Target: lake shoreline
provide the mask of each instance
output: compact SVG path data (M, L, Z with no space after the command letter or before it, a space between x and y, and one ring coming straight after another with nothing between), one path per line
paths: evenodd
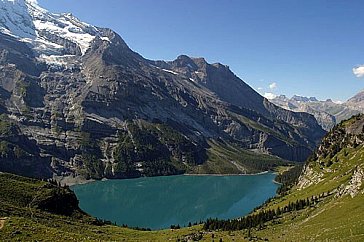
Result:
M100 180L91 179L87 179L81 176L73 176L61 177L57 176L59 177L53 177L63 185L71 186L82 185L98 181L117 180L123 180L134 179L143 178L145 177L132 178L116 179L112 179L104 178ZM246 173L234 174L200 174L196 173L196 174L192 173L178 174L169 176L211 176L215 177L232 176L255 176L267 174L271 172L272 171L263 171L263 172L247 174ZM152 176L155 177L167 177L165 176Z
M269 171L263 171L263 172L247 174L248 173L232 174L203 174L195 173L197 174L191 173L186 173L181 175L188 176L252 176L261 175L269 173Z
M97 181L98 180L92 179L87 179L81 176L75 176L72 175L68 176L54 176L53 179L54 179L62 185L66 185L70 187L78 185L82 185L90 183Z

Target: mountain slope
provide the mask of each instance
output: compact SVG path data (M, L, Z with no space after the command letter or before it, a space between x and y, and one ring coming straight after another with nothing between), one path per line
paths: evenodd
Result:
M361 91L347 101L346 104L347 105L353 108L364 110L364 90Z
M207 164L210 158L208 154L209 143L223 141L221 144L234 145L260 153L278 156L287 160L304 161L325 133L311 115L287 111L272 104L262 97L237 77L224 65L207 63L204 59L181 56L171 62L147 60L130 49L120 36L111 30L92 26L82 22L70 14L53 14L39 7L34 1L24 0L11 1L1 0L0 5L2 10L0 25L0 110L5 114L4 119L10 119L19 130L19 135L23 135L36 144L38 156L48 163L47 170L58 176L80 175L90 178L115 178L157 174L158 166L163 168L159 176L191 171L201 164ZM46 178L50 173L42 173ZM253 171L246 167L248 173Z
M315 240L340 240L344 239L352 241L361 241L364 237L364 205L364 136L364 116L360 115L352 118L337 125L329 134L325 136L321 144L306 165L300 177L296 186L291 190L289 194L278 199L266 207L269 208L281 206L293 200L310 198L313 196L320 197L317 205L308 207L299 212L283 217L283 224L279 228L275 236L279 236L279 233L290 233L285 237L295 240L299 238L306 240L312 239L314 234ZM287 223L291 224L286 227Z

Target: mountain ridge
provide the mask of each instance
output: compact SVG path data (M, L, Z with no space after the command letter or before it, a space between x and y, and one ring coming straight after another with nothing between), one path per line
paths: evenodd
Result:
M149 170L153 175L159 166L164 167L165 175L189 171L209 160L209 144L221 140L220 144L231 144L263 154L278 156L287 160L304 161L318 143L324 132L311 115L287 111L272 104L257 93L240 79L225 65L207 63L205 59L182 56L171 62L147 60L132 50L118 34L109 29L96 27L82 22L69 14L54 14L23 1L28 8L26 14L32 18L34 34L33 39L10 35L6 31L2 31L0 42L0 61L3 78L0 83L1 104L4 121L10 120L24 136L35 143L40 150L35 155L48 164L48 169L58 176L83 175L89 178L113 178L145 175ZM19 2L0 1L0 4L14 4ZM37 44L47 42L44 48ZM159 131L162 126L168 134ZM3 30L7 27L0 21Z

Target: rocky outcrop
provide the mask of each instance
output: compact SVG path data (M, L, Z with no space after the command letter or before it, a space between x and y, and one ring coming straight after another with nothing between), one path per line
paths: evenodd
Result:
M352 176L351 179L347 185L343 184L339 187L337 191L335 196L337 197L341 197L346 195L350 195L352 198L356 196L359 192L363 192L364 190L362 186L362 185L364 181L364 172L362 168L361 167L357 167Z
M66 216L70 216L76 213L83 213L79 207L79 202L76 196L73 191L68 188L62 188L53 186L50 184L45 184L43 187L46 189L52 189L49 195L45 198L39 199L35 198L31 205L38 209L49 212L50 213L62 215Z
M300 176L297 182L297 189L300 190L304 189L312 185L317 184L322 181L322 179L323 173L315 171L309 166L305 166L302 172L303 175Z

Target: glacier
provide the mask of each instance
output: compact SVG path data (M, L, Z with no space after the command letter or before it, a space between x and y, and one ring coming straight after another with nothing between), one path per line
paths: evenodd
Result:
M0 32L7 35L14 37L21 41L31 44L38 55L38 59L49 64L62 65L65 61L62 60L63 57L67 59L73 56L81 56L85 54L91 45L92 41L97 37L104 41L110 41L107 36L103 36L101 29L81 21L69 13L52 13L39 6L36 0L0 0Z

